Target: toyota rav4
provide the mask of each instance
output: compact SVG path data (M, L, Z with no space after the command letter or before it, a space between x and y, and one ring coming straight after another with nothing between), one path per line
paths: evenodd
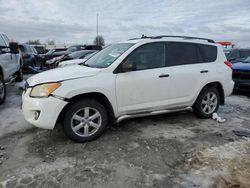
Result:
M111 45L99 52L88 60L82 65L77 65L43 72L32 77L27 80L27 85L22 97L22 109L25 119L30 123L38 127L46 129L53 129L57 123L62 125L65 134L71 139L75 141L82 142L90 141L99 137L105 129L108 123L119 122L123 119L183 110L192 107L194 113L201 118L208 118L212 116L225 101L225 97L230 95L234 86L232 79L232 65L226 58L220 45L209 39L180 36L168 36L146 37L130 40Z

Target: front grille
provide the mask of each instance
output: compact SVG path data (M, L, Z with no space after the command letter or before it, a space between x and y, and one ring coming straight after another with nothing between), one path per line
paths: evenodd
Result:
M234 70L233 73L233 79L240 80L250 80L250 71L244 71Z

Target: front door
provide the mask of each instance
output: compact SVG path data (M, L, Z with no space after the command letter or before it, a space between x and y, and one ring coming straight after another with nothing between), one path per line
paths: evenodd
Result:
M152 43L144 45L138 48L129 55L122 63L127 63L132 61L135 66L135 70L127 72L118 73L116 77L116 92L118 107L118 112L121 114L125 114L162 109L168 105L168 95L170 82L169 81L169 77L171 73L169 68L165 67L165 43Z

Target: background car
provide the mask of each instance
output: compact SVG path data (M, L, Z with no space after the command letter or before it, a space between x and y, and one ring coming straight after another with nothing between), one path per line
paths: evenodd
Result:
M248 57L250 56L250 49L244 48L246 49L240 48L242 49L236 48L235 49L231 49L228 53L228 50L225 54L228 60L233 63L240 62L244 60Z
M99 52L97 50L96 52L86 55L84 58L80 59L76 59L64 61L59 63L58 66L60 68L73 65L77 65L84 64L85 62Z
M42 62L42 59L38 54L35 48L27 44L21 44L20 43L19 48L21 51L23 62L23 66L24 70L30 70L30 67L40 67Z
M250 55L249 57L244 60L244 61L233 64L233 79L235 83L235 85L234 89L237 90L245 90L250 91Z
M35 48L38 54L44 54L48 52L48 51L45 47L45 45L30 45Z
M44 64L47 60L48 60L58 56L63 55L59 53L62 52L66 51L66 48L56 48L54 49L50 49L47 53L43 54L41 54L41 56L43 59Z
M63 57L55 62L56 64L56 66L62 62L64 61L76 59L82 59L91 54L98 51L94 50L80 50L64 56L61 56Z

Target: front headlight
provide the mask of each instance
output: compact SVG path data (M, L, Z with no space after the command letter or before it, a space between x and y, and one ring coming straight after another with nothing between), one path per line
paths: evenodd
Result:
M45 84L38 85L34 87L33 88L30 95L32 97L47 97L52 93L58 88L62 85L59 83L47 83Z

